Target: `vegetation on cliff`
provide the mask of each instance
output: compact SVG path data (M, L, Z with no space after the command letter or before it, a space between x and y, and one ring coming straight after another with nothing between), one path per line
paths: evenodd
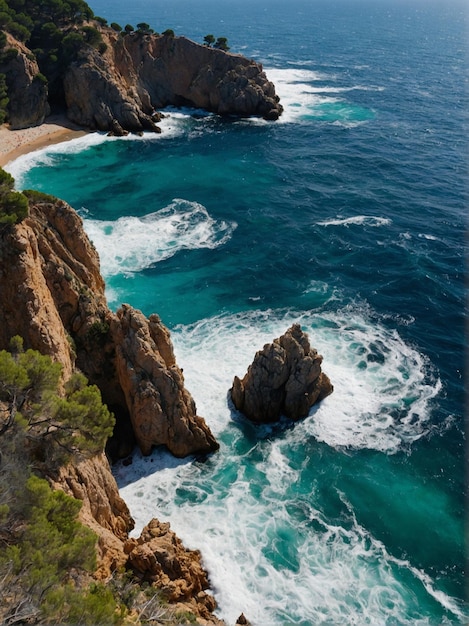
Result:
M261 116L269 120L278 119L282 111L274 86L267 78L260 64L236 54L227 54L229 47L226 37L205 36L203 45L175 35L170 27L159 34L145 22L122 27L114 21L109 26L106 20L96 16L84 0L0 0L0 123L7 120L13 130L41 124L53 109L65 111L69 120L81 126L118 135L146 130L161 132L157 124L161 118L158 110L167 106L189 106L206 109L220 115Z
M2 592L0 623L7 625L19 623L42 624L172 624L197 623L197 614L213 625L220 622L210 616L216 602L204 591L210 586L197 551L187 551L166 525L151 526L159 531L140 539L128 538L134 522L120 495L103 450L114 428L114 418L102 400L100 387L89 384L78 368L96 375L97 355L106 352L102 342L111 338L110 322L119 323L106 308L97 255L86 236L76 213L62 201L41 192L26 191L18 195L25 214L11 213L9 199L13 189L14 179L0 168L0 298L2 313L0 352L0 587ZM161 352L172 359L168 333L154 315L150 325ZM114 377L111 371L114 349L110 349L110 361L105 367L107 386ZM204 420L193 416L195 426L200 433ZM155 354L146 354L151 364L161 354L155 347ZM66 311L64 319L54 314L54 306ZM68 318L75 310L80 316ZM190 408L190 397L184 392Z
M0 545L0 578L2 582L2 606L0 620L6 624L33 619L37 622L68 623L114 623L116 604L111 593L94 582L83 587L75 582L92 573L96 565L96 535L76 519L82 503L62 492L52 490L46 479L73 455L92 454L102 448L112 429L113 419L107 408L103 405L97 388L87 386L83 376L77 375L67 384L65 393L61 393L60 382L61 365L33 350L22 351L22 339L15 337L12 341L12 352L0 350Z
M10 34L16 39L25 43L38 63L40 69L39 78L49 83L49 92L52 97L60 97L60 82L62 73L83 47L87 45L98 48L103 52L105 48L97 26L106 21L95 17L91 8L82 0L42 0L38 2L31 0L0 0L0 29ZM0 41L0 66L17 51L8 46L7 40L3 37Z
M29 203L27 197L22 193L14 190L14 178L0 167L0 227L16 224L22 220L27 216Z
M35 350L22 351L22 338L14 337L10 351L0 350L0 579L2 587L2 602L0 606L0 623L7 625L16 623L106 625L132 623L174 624L195 623L195 618L190 612L182 613L166 605L157 589L139 581L131 572L117 571L106 584L95 579L97 535L77 519L82 502L49 485L61 466L74 458L82 458L101 451L113 425L113 417L102 403L99 391L95 386L88 386L82 374L74 375L62 391L60 382L61 366Z

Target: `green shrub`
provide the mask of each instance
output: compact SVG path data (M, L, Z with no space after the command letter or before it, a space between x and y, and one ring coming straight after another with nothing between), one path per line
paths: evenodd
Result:
M27 198L20 192L9 191L0 196L0 225L9 226L19 223L28 215L28 210L29 206Z
M0 63L8 63L17 57L19 53L17 49L15 48L7 48L7 49L0 52Z
M46 84L48 83L48 79L40 72L38 72L34 77L33 81L34 80L41 83Z
M35 203L53 203L57 201L57 199L54 195L47 194L37 190L24 190L22 193L28 198L30 202Z

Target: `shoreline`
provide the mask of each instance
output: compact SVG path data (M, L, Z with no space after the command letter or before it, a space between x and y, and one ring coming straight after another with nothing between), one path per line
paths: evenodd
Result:
M18 130L11 130L6 123L0 127L0 167L4 167L12 161L28 153L48 146L67 141L89 134L90 131L79 127L69 121L64 114L48 116L45 121L41 125Z

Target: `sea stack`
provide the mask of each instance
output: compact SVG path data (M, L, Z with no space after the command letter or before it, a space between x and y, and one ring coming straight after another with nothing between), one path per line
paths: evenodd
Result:
M321 369L322 357L310 345L308 337L298 324L294 324L281 336L256 353L254 359L243 379L235 376L231 390L231 397L236 408L252 421L258 423L266 423L278 421L283 414L294 421L305 417L313 405L332 393L333 387L328 377Z

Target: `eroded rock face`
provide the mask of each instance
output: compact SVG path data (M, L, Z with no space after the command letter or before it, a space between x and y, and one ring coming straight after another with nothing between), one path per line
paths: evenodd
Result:
M139 539L129 539L125 547L128 554L128 563L141 579L155 585L169 602L183 604L189 609L206 619L213 619L212 611L216 608L215 599L205 591L209 588L208 576L202 565L200 552L195 550L189 550L183 546L182 542L170 529L169 523L162 523L154 518L143 530Z
M308 337L298 324L294 324L286 333L258 352L243 379L235 376L231 392L231 396L235 407L253 421L259 423L276 422L282 414L294 420L305 417L312 405L332 393L333 387L328 377L321 370L322 357L310 345Z
M47 84L43 79L36 61L31 58L31 54L28 48L7 33L7 48L16 50L18 55L9 57L4 63L0 63L0 73L5 74L8 91L9 102L8 107L9 122L12 129L27 128L41 124L50 112Z
M176 611L189 611L198 617L198 623L216 626L223 626L224 622L217 619L211 612L217 607L214 598L208 593L209 583L207 573L203 567L199 551L187 549L180 540L170 529L170 525L154 519L144 528L139 538L129 538L128 532L134 528L134 522L125 503L119 494L117 486L104 453L91 458L75 461L62 469L52 482L52 486L83 502L79 515L80 521L93 530L98 535L97 554L98 567L93 577L107 581L113 572L129 569L133 570L137 578L152 585Z
M197 417L195 403L185 388L182 371L176 364L168 332L157 315L152 315L148 319L140 312L127 305L123 305L110 326L116 347L116 362L119 380L124 391L138 445L144 454L148 454L154 445L165 445L175 456L182 457L192 453L207 453L217 449L218 445L202 418Z
M148 319L130 307L124 305L117 315L109 310L104 293L104 282L99 271L99 258L83 229L82 220L64 201L45 199L31 202L30 216L16 227L0 230L0 300L2 304L2 323L0 327L0 349L8 349L11 336L22 335L25 348L33 348L63 364L65 381L77 366L100 390L104 401L116 415L120 434L113 450L116 456L128 454L136 440L145 455L155 445L166 445L173 454L181 456L211 452L219 447L203 418L197 416L194 401L185 387L182 373L175 362L169 333L156 315Z
M108 46L103 56L93 49L87 49L69 69L64 77L64 88L69 120L92 129L107 130L120 134L124 131L158 130L156 123L160 120L155 110L170 105L202 108L222 115L261 116L271 120L278 118L282 111L274 86L267 78L260 64L241 56L204 46L182 37L133 34L122 37L106 28L102 35Z
M126 504L120 496L116 482L111 472L107 458L103 453L88 459L77 461L59 469L59 474L52 484L83 503L79 516L80 520L98 535L98 568L95 576L100 579L108 579L112 572L123 568L126 564L128 558L124 550L124 543L128 538L128 533L134 528L134 522Z

